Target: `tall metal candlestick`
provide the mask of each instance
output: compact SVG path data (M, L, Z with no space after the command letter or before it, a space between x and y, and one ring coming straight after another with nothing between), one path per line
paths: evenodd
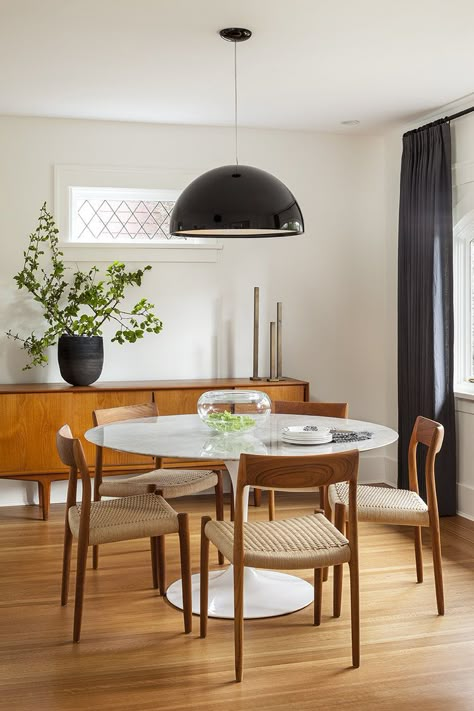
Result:
M276 376L278 380L283 380L282 371L282 302L277 302L277 361L277 371Z
M254 316L253 339L253 374L250 379L254 381L263 380L258 375L259 347L259 287L254 287Z
M276 324L273 320L270 324L270 376L267 380L271 382L279 380L276 376Z

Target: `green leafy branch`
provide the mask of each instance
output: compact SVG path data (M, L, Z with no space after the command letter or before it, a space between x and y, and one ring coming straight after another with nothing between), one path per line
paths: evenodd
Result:
M31 359L24 369L48 363L46 349L55 344L61 335L102 336L102 326L109 321L118 324L117 331L111 340L120 344L135 342L147 333L159 333L163 326L162 321L153 313L154 305L143 297L128 312L120 306L128 287L141 286L145 271L152 270L150 265L135 271L128 271L122 262L115 261L107 267L103 279L99 278L99 269L94 266L85 272L78 270L73 273L70 281L66 280L63 254L59 248L58 230L45 202L41 208L37 229L29 236L29 245L24 254L24 266L14 278L19 289L25 289L41 307L47 326L42 335L37 335L33 332L25 338L9 330L6 335L22 344Z

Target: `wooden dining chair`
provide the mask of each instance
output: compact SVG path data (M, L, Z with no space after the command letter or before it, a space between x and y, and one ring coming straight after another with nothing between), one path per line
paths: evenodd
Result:
M348 418L349 408L348 403L322 402L284 401L274 401L272 404L272 413L277 414L300 415L317 416L339 418ZM320 497L319 501L320 508L324 508L327 517L330 518L331 512L327 502L327 498L325 494L325 487L321 487L319 490ZM269 520L274 520L275 516L275 491L268 491ZM260 506L261 494L261 489L254 489L254 502L256 506Z
M221 521L224 517L223 486L223 474L222 470L176 469L156 468L149 472L135 475L122 479L103 479L103 447L96 446L94 489L94 501L100 501L102 496L118 497L143 494L152 491L158 493L167 500L190 495L214 488L215 496L216 518ZM158 409L155 402L94 410L92 415L94 426L104 425L125 420L158 416ZM160 561L159 572L160 578L159 585L162 595L166 587L166 569L164 543L164 538L159 543L158 557ZM98 568L99 551L98 546L93 547L93 568ZM224 563L223 557L219 554L219 565Z
M327 566L349 564L351 587L352 661L355 668L360 664L358 548L357 521L357 482L359 455L357 450L332 454L297 457L241 454L237 482L235 522L213 521L208 516L201 519L200 637L207 636L208 611L209 540L215 545L234 566L234 626L236 679L241 682L243 671L243 640L244 566L268 569L314 569L314 624L319 626L321 617L322 569ZM244 522L244 490L247 485L283 489L298 487L302 490L341 482L349 482L348 531L347 538L321 513L274 521Z
M444 427L438 422L419 416L416 420L410 439L408 454L409 476L409 490L382 487L358 485L358 521L410 526L414 527L415 554L417 583L423 582L422 541L421 530L423 526L431 529L431 535L434 575L438 614L444 616L444 600L440 532L435 476L435 465L436 455L440 451L444 436ZM346 485L338 483L329 487L328 492L329 505L336 511L336 525L340 531L344 529L344 521L347 516L348 490ZM419 443L426 447L425 474L427 497L427 504L419 495L419 488L417 464L417 449ZM341 606L342 582L342 567L336 567L334 573L334 614L339 617Z
M61 604L66 606L68 599L71 555L73 538L77 538L77 559L73 641L78 643L80 638L88 546L147 537L153 541L152 550L156 554L152 557L153 579L156 580L158 541L166 535L172 533L179 533L183 599L184 630L188 634L192 629L191 574L188 514L178 513L160 496L154 493L149 493L105 501L91 502L91 479L80 440L73 437L69 425L64 425L56 434L56 443L60 460L70 469L66 507L61 598ZM77 482L79 474L82 481L82 501L77 503Z

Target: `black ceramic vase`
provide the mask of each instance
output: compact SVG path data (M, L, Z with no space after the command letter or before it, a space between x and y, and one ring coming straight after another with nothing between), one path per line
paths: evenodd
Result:
M96 381L99 377L102 371L103 363L103 340L101 336L74 336L62 335L58 342L58 360L62 378L67 382L73 385L88 385Z

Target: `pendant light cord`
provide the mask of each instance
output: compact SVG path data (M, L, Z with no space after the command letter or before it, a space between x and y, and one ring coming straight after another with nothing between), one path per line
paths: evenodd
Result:
M235 155L236 165L239 166L238 157L238 109L237 86L237 42L234 42L234 119L235 141Z

